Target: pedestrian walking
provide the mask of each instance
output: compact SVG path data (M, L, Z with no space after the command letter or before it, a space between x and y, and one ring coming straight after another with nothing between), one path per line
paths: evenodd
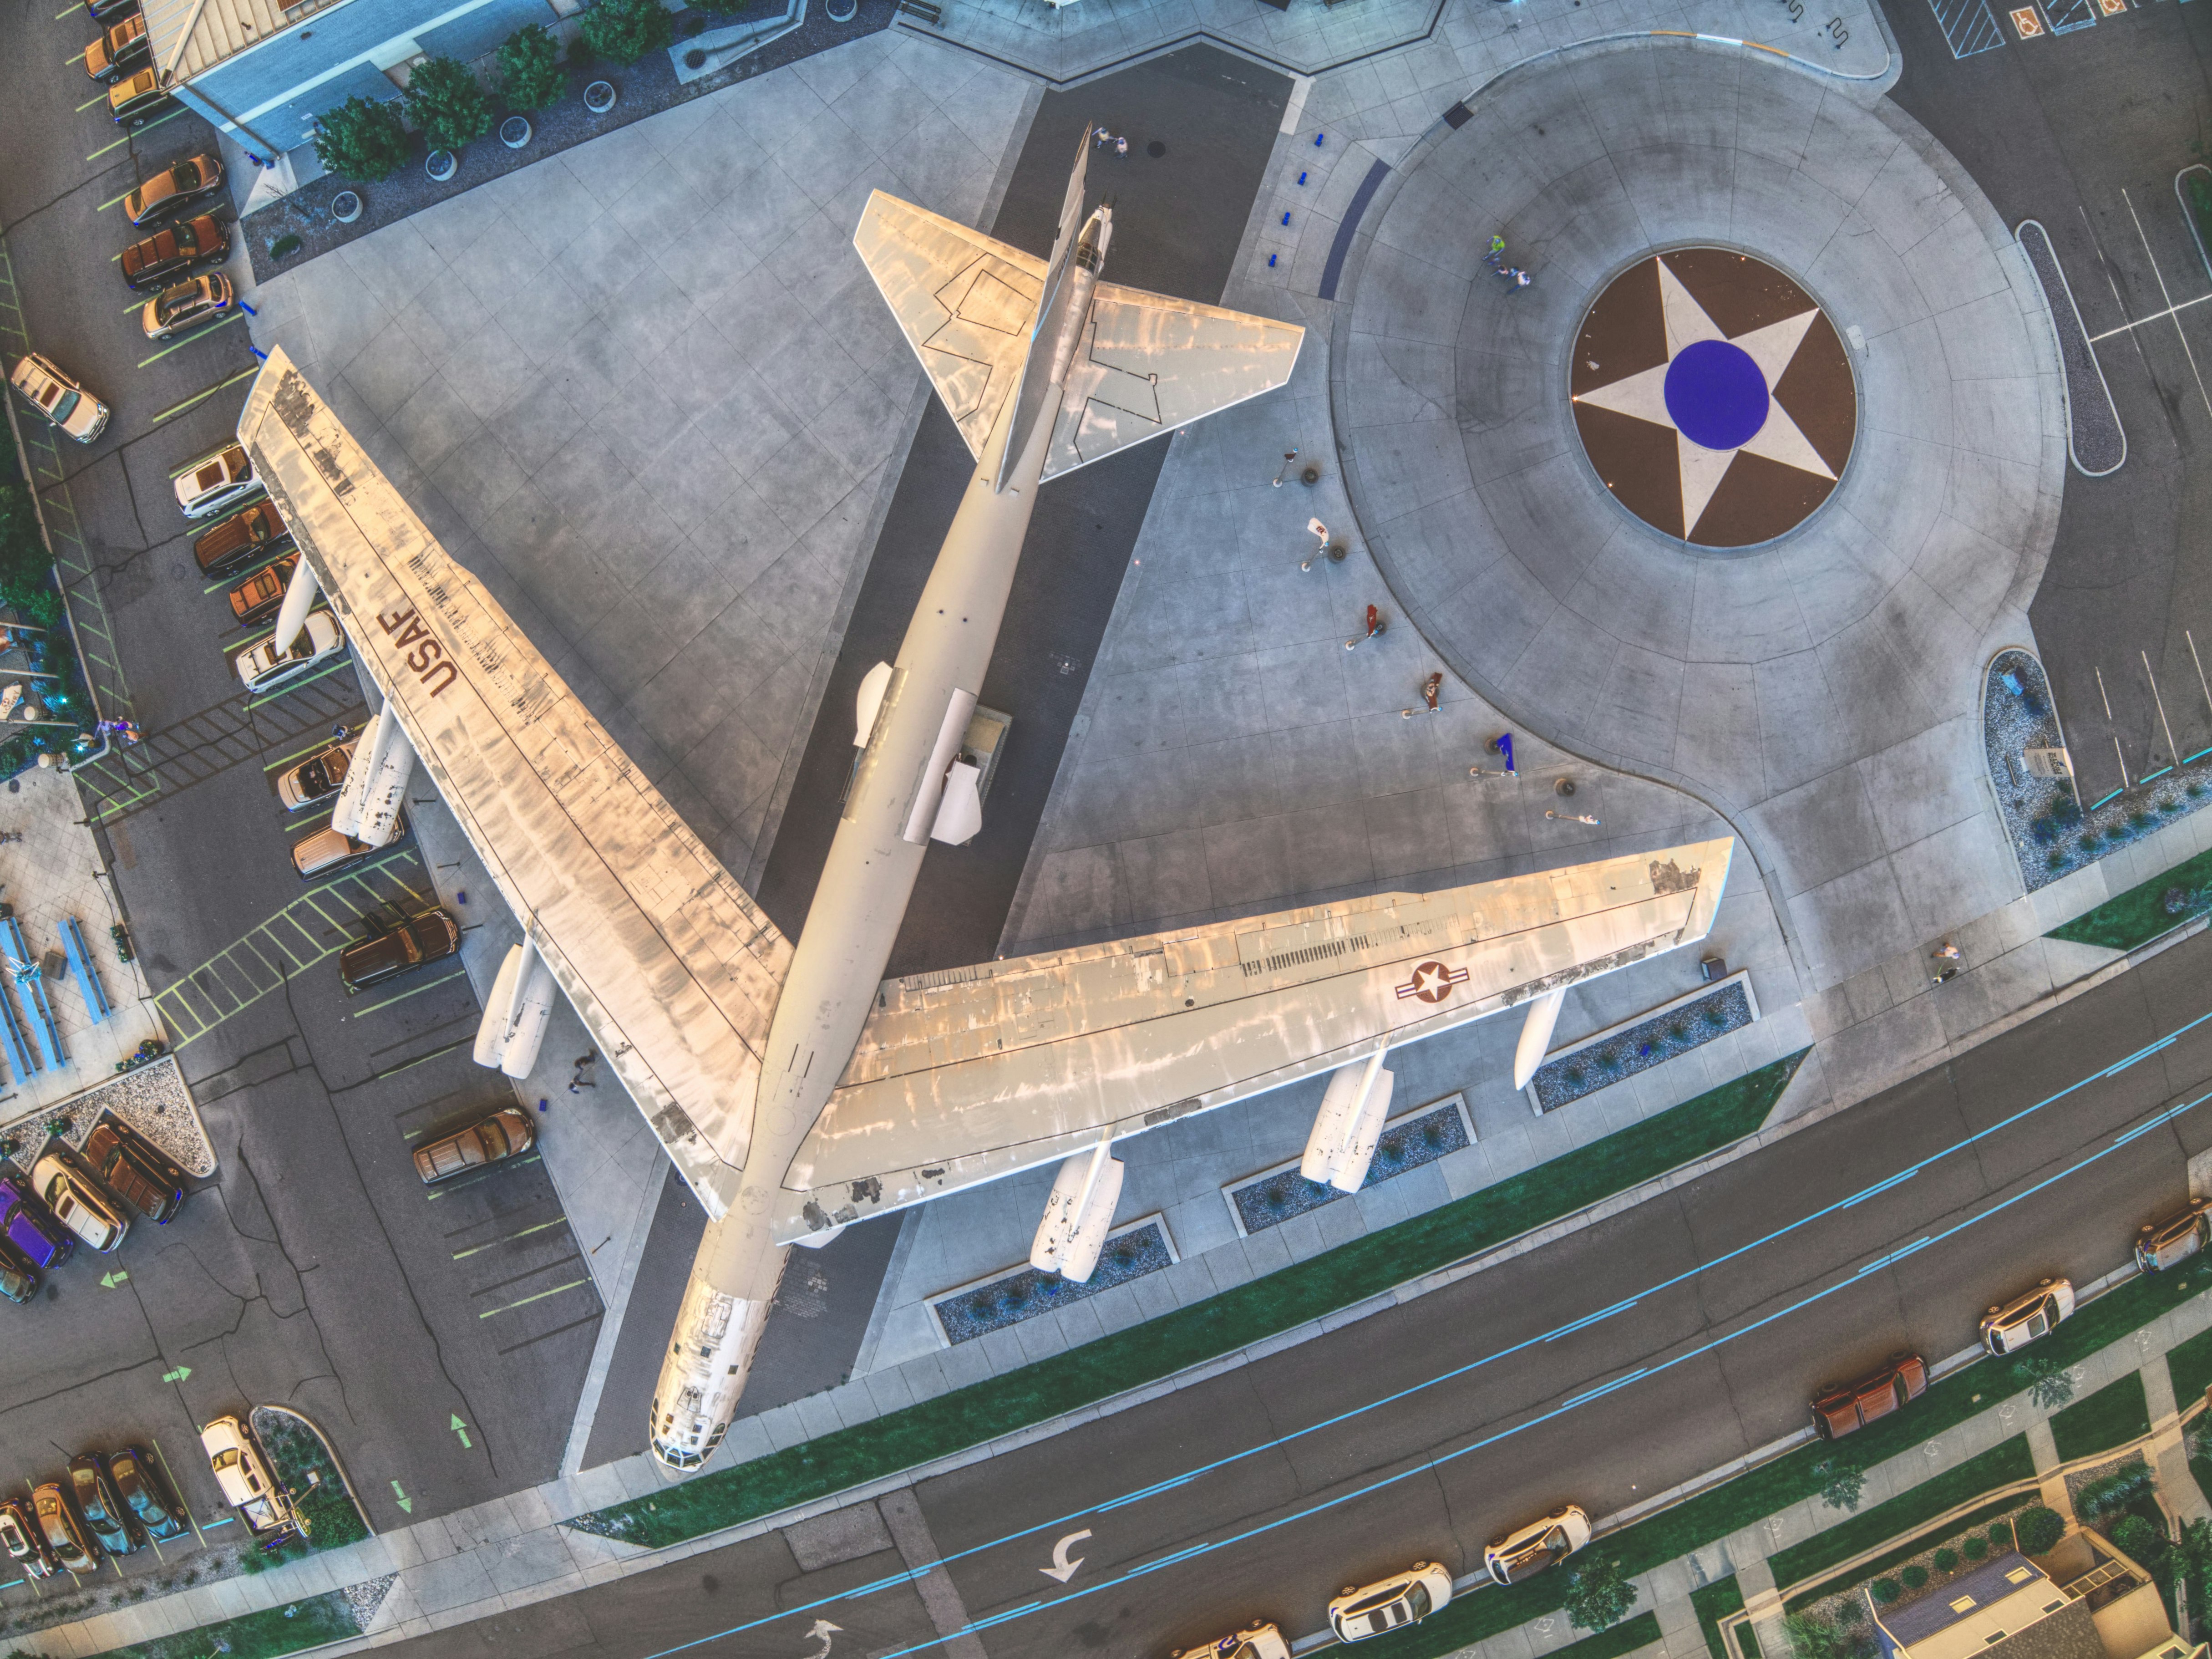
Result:
M595 1050L578 1058L573 1064L573 1076L568 1091L573 1095L586 1088L596 1089L596 1082L589 1074L596 1064L597 1056Z
M1547 820L1574 822L1594 826L1600 826L1601 820L1593 814L1567 814L1547 809L1545 815Z
M1441 671L1433 672L1422 685L1422 695L1425 701L1426 712L1432 714L1439 712L1439 695L1444 675ZM1411 708L1401 710L1401 717L1411 718L1416 711Z
M1128 155L1128 143L1127 137L1116 137L1115 143L1115 152L1119 156L1125 157Z
M1933 958L1940 961L1959 961L1961 958L1961 950L1954 942L1947 941L1932 953Z
M1364 640L1372 640L1386 631L1387 624L1377 607L1371 603L1366 607L1366 628L1364 633L1346 641L1345 648L1351 651Z
M1504 273L1504 258L1506 244L1502 235L1493 234L1488 252L1485 257L1484 263L1495 272Z
M1507 267L1499 273L1507 280L1510 291L1517 291L1529 285L1531 279L1529 275L1524 269L1518 267Z
M1102 125L1095 129L1094 137L1096 145L1102 148L1112 142L1112 136L1108 129Z
M350 729L345 723L336 723L331 729L331 735L332 742L343 742L353 735Z

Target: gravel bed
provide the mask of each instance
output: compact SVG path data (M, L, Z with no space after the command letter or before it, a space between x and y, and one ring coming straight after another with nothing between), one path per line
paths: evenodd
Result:
M836 24L811 5L800 26L714 74L681 83L668 51L656 49L627 69L608 64L569 72L569 95L551 107L530 113L532 138L520 150L507 149L494 131L459 152L457 175L441 185L428 180L420 151L392 177L376 184L356 183L326 174L243 219L241 226L256 284L477 186L671 107L888 27L896 15L896 0L861 0L852 21ZM602 78L617 87L619 101L605 116L593 116L582 106L584 85ZM333 197L349 188L361 198L363 210L352 224L338 224L328 211ZM737 20L687 9L674 18L678 47L695 18L710 29ZM301 246L278 262L269 250L286 235L299 236ZM494 96L495 113L501 119L510 112Z
M2000 652L1986 671L1984 706L1985 750L1990 780L2027 889L2034 891L2212 802L2212 757L2172 767L2147 784L2140 783L2083 814L2072 784L2028 774L2021 759L2025 748L2059 747L2063 740L2044 671L2035 656L2022 649ZM2003 682L2008 673L2021 685L2017 693Z
M346 1601L360 1629L364 1632L368 1631L397 1577L396 1574L384 1576L341 1589L337 1593Z
M1382 1130L1361 1191L1436 1161L1470 1144L1462 1109L1456 1103L1448 1103L1439 1108L1405 1119ZM1249 1236L1351 1195L1329 1184L1310 1181L1293 1168L1231 1188L1231 1199Z
M13 1134L23 1139L28 1153L33 1140L43 1144L42 1125L64 1116L71 1122L67 1143L80 1150L100 1117L108 1112L145 1137L189 1174L203 1180L214 1174L217 1161L173 1054L120 1075L58 1105L40 1108L0 1126L0 1134Z
M1158 1223L1153 1222L1109 1239L1089 1281L1079 1284L1026 1266L933 1304L933 1310L948 1342L957 1345L1040 1315L1171 1265L1174 1259Z
M2126 458L2126 440L2110 393L2044 227L2032 222L2021 227L2017 237L2043 288L2057 333L2066 381L2069 419L2069 449L2076 467L2089 476L2100 476L2117 469Z
M1547 1113L1685 1053L1752 1022L1752 1011L1741 982L1737 981L1613 1035L1602 1042L1577 1050L1540 1066L1531 1080L1541 1110Z

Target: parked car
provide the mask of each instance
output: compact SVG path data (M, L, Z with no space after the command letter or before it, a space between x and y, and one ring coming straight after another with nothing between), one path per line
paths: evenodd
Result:
M2146 1272L2161 1271L2194 1257L2212 1238L2212 1200L2194 1201L2182 1211L2141 1229L2133 1250L2139 1270Z
M326 826L301 839L293 846L291 855L297 872L303 880L313 879L343 867L379 851L390 843L374 845L359 840Z
M1577 1504L1569 1503L1547 1516L1491 1540L1485 1549L1485 1565L1494 1582L1507 1587L1532 1577L1587 1546L1592 1534L1588 1514Z
M82 442L92 442L104 431L111 415L108 408L48 358L32 351L17 361L10 373L10 384L29 401L36 411L64 435Z
M39 1282L35 1272L27 1259L13 1246L0 1238L0 1296L19 1305L28 1302L36 1291Z
M142 330L149 340L166 341L185 331L224 316L230 309L235 296L229 278L220 272L197 276L167 289L145 304L141 312Z
M111 86L125 74L133 71L149 58L150 43L143 15L134 14L116 23L88 46L83 58L91 78Z
M225 1500L237 1511L258 1542L266 1548L282 1541L297 1528L289 1497L274 1480L258 1448L239 1418L228 1415L203 1427L201 1442Z
M1176 1652L1171 1659L1291 1659L1291 1649L1277 1625L1268 1621L1239 1630L1214 1642Z
M19 1499L0 1500L0 1547L27 1579L41 1579L51 1576L59 1569L58 1563L33 1517Z
M50 1482L37 1487L33 1495L33 1504L40 1530L48 1547L61 1566L76 1572L96 1571L99 1563L96 1549L72 1510L59 1483Z
M258 570L231 588L227 596L235 620L242 626L255 626L272 620L280 613L287 588L298 563L296 556L286 556Z
M328 746L279 776L276 785L278 796L288 811L296 811L335 795L343 784L357 740L349 739Z
M108 1457L107 1468L115 1490L125 1509L145 1536L165 1542L183 1536L189 1529L185 1510L143 1448L127 1446Z
M87 0L88 12L95 23L106 24L139 9L139 0Z
M184 1172L148 1139L112 1117L104 1115L88 1138L82 1153L84 1162L109 1188L156 1224L165 1224L179 1211L185 1200Z
M157 114L165 113L172 96L158 67L149 65L110 88L108 101L112 120L131 131L140 128ZM134 217L132 223L143 223Z
M210 517L244 501L262 488L244 449L234 442L191 464L176 476L174 488L179 504L187 520Z
M224 174L222 162L213 156L203 155L177 162L148 179L123 198L127 218L134 227L143 226L181 210L222 189Z
M58 1220L92 1249L105 1254L117 1249L127 1233L128 1222L118 1203L97 1187L96 1183L52 1151L39 1157L31 1173L33 1188Z
M1811 1406L1814 1430L1824 1438L1835 1440L1897 1410L1924 1393L1929 1380L1925 1361L1917 1354L1901 1353L1891 1356L1881 1369L1849 1385L1820 1384Z
M342 982L349 995L364 990L456 953L459 929L443 909L430 909L407 919L403 926L382 931L346 947L338 959Z
M114 1557L134 1552L146 1542L144 1534L118 1494L105 1462L97 1453L86 1453L72 1460L68 1470L78 1513L105 1552Z
M2012 1351L2044 1335L2074 1313L2075 1297L2070 1282L2063 1278L2041 1280L2037 1288L2003 1305L1990 1307L1980 1324L1980 1336L1989 1352L1998 1357Z
M464 1129L415 1150L414 1161L419 1177L426 1186L491 1165L529 1151L534 1144L535 1127L527 1115L518 1107L506 1107Z
M15 1175L0 1175L0 1234L38 1269L51 1269L65 1261L73 1252L76 1241L33 1196L29 1183Z
M333 614L325 609L309 611L303 629L287 650L277 652L272 637L265 638L239 655L234 661L238 674L248 695L261 696L283 688L343 651L346 639Z
M1440 1564L1423 1562L1381 1582L1347 1589L1328 1604L1330 1625L1340 1641L1348 1644L1382 1635L1421 1621L1449 1603L1452 1595L1452 1575Z
M204 214L164 227L125 248L118 261L126 285L137 290L159 290L203 267L220 263L228 256L229 239L223 224L211 215Z
M193 542L194 557L203 575L225 576L279 551L291 547L295 540L273 503L263 498L228 515L202 533Z

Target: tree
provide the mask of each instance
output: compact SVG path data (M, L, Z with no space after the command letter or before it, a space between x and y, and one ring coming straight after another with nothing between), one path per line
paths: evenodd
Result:
M501 88L511 107L526 113L547 107L566 95L568 79L562 65L558 44L541 25L531 23L516 31L498 50Z
M2027 1555L2045 1553L2063 1537L2067 1530L2066 1522L2057 1512L2046 1507L2039 1506L2027 1510L2019 1516L2014 1528L2019 1548Z
M29 488L18 480L0 485L0 602L14 607L24 621L34 626L55 628L63 623L63 607L37 521Z
M456 150L488 132L493 125L493 110L481 86L466 65L450 57L431 57L413 67L405 95L408 116L433 148Z
M372 101L357 95L349 97L343 105L319 115L313 143L317 155L326 171L349 180L377 182L388 178L410 158L414 144L404 125L398 100Z
M1594 1632L1606 1629L1622 1619L1636 1602L1636 1590L1623 1575L1618 1560L1595 1557L1571 1572L1565 1605L1573 1627Z
M2111 1540L2120 1552L2144 1567L2155 1570L2170 1546L2159 1528L2142 1516L2131 1513L2123 1516L2112 1530Z
M2064 1406L2074 1398L2074 1381L2063 1363L2051 1357L2030 1357L2016 1362L2013 1368L2014 1381L2027 1388L2033 1404L2045 1410Z
M1853 1452L1842 1451L1820 1461L1813 1472L1820 1484L1820 1495L1829 1508L1855 1511L1863 1496L1865 1481L1863 1461Z
M632 64L651 50L667 46L672 36L672 18L658 0L599 0L584 13L580 30L581 44L595 56L624 65Z
M1838 1627L1807 1613L1789 1614L1784 1623L1787 1637L1796 1659L1848 1659L1856 1646L1856 1639Z

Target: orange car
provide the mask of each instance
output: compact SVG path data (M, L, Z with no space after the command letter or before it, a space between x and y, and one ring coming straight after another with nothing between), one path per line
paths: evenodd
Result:
M1880 1370L1845 1387L1823 1383L1811 1405L1814 1425L1820 1436L1833 1441L1893 1412L1924 1393L1929 1381L1925 1361L1917 1354L1903 1353L1892 1356Z

